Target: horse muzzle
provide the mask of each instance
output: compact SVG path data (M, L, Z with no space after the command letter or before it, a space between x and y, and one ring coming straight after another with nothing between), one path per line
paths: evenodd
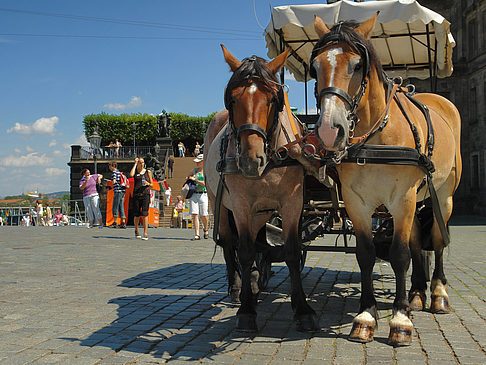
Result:
M316 135L322 144L323 148L329 151L338 151L344 149L347 144L347 136L348 132L347 123L348 122L345 107L335 107L328 111L324 110L317 124Z
M258 156L255 158L251 158L246 155L240 155L237 161L238 163L238 168L244 177L249 178L257 178L261 177L264 171L267 164L267 159L265 155Z

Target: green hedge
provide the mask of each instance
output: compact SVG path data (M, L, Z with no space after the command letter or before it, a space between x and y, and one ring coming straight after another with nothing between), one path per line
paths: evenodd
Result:
M116 138L124 145L131 145L133 141L133 130L132 123L136 122L136 144L140 146L150 146L154 145L157 132L157 118L149 114L126 114L114 115L103 113L99 114L92 114L85 116L83 122L85 135L87 139L94 131L96 121L98 124L98 131L102 139L101 146L107 145L111 142L114 142Z
M140 146L151 146L155 145L158 131L157 121L157 117L153 115L140 113L136 114L125 114L115 115L103 113L99 114L90 114L85 116L83 122L85 135L87 139L94 131L96 121L98 124L98 132L102 138L101 146L104 146L118 138L122 145L131 145L133 142L133 130L132 123L136 122L136 144ZM171 120L171 124L170 137L174 148L181 140L190 152L194 148L196 141L203 144L204 134L210 121L215 113L213 113L205 117L196 117L181 113L169 113Z

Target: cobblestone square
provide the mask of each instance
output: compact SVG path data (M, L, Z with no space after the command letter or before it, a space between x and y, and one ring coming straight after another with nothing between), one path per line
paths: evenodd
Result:
M236 307L231 304L227 294L225 268L221 250L215 248L212 240L190 241L193 231L180 229L149 229L149 241L136 240L131 229L89 229L77 227L0 227L0 364L152 364L156 363L257 364L486 364L486 223L471 224L467 219L460 219L451 228L452 242L445 255L445 271L448 279L452 313L444 315L433 315L427 312L413 312L414 332L412 346L394 349L386 344L395 284L390 264L378 261L375 266L375 284L380 319L374 343L358 344L347 340L352 320L359 307L360 275L354 255L329 252L309 252L302 275L304 287L312 306L319 315L321 331L312 335L297 332L293 321L289 295L290 285L287 267L283 264L275 264L268 288L262 292L258 309L259 332L251 335L234 331ZM334 244L335 236L331 236L315 241L312 245Z

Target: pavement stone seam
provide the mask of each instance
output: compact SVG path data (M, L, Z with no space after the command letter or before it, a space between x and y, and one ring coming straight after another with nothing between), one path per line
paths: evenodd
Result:
M437 316L436 314L432 314L434 321L436 322L437 328L445 343L453 357L456 364L460 364L460 362L453 349L452 345L448 339L440 325L440 324L436 317Z

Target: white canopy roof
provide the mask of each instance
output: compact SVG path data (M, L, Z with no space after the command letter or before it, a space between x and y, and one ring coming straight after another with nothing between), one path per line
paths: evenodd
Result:
M268 57L274 58L287 47L291 47L292 51L286 64L287 69L292 73L297 81L305 81L305 71L303 63L307 65L314 45L319 40L314 28L314 15L320 16L329 27L340 21L351 20L362 22L372 17L376 12L380 11L375 28L372 33L372 42L376 49L385 70L391 76L413 77L422 79L429 78L429 54L427 44L431 45L430 58L434 74L441 78L450 76L453 70L452 59L452 48L456 45L450 30L450 23L440 15L422 6L416 0L392 0L357 2L343 0L332 4L318 4L281 6L273 8L272 19L265 31L268 53ZM429 32L429 43L427 38L427 27Z

